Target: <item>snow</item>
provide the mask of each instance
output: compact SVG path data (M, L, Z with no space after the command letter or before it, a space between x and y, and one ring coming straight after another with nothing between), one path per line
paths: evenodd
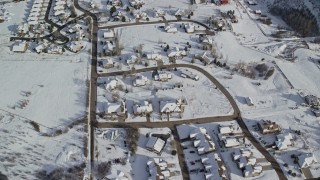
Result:
M0 111L0 129L1 133L0 140L1 141L0 148L1 151L0 156L1 165L0 166L0 171L6 175L10 179L38 179L37 172L45 170L48 174L55 169L60 168L66 169L85 162L83 142L83 126L79 125L71 129L66 133L56 136L44 136L35 131L33 127L24 118L9 114L3 111Z
M84 61L76 62L71 58L67 57L67 59L71 59L71 61L34 61L33 57L25 57L21 62L18 58L16 61L0 61L0 68L1 66L0 76L5 78L1 78L0 82L3 88L0 89L1 99L0 108L28 118L38 123L51 127L68 124L73 121L83 117L85 113L85 105L87 88L85 82L87 75L86 69L87 63ZM28 102L26 106L21 108L19 107L24 100ZM31 96L26 96L24 92L30 92Z
M175 156L171 155L171 151L176 148L172 146L174 140L171 134L165 144L165 146L160 156L159 155L146 149L148 140L149 138L145 135L160 134L166 135L171 133L170 129L166 128L157 128L153 129L141 128L139 130L139 138L137 142L138 146L135 154L130 153L128 148L123 141L127 141L131 138L127 137L126 129L116 129L112 128L108 129L96 129L97 154L96 161L99 162L105 162L112 161L119 158L124 158L126 163L123 165L115 163L112 163L110 171L113 172L123 172L125 177L129 179L148 179L149 176L147 168L147 161L154 159L154 161L159 158L166 162L173 165L167 167L170 172L180 172L174 176L171 176L170 179L177 180L182 178L178 158L175 154ZM119 131L119 137L114 140L110 140L110 132L115 131Z

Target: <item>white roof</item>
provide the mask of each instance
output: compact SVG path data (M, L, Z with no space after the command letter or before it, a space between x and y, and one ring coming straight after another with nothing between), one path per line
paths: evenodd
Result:
M54 14L54 16L58 16L66 13L64 12L66 11L60 10L56 11Z
M169 113L174 112L181 112L181 110L177 104L175 103L177 102L169 101L160 101L160 112L164 113L163 112Z
M119 103L108 103L107 106L106 112L109 113L117 113L121 112L121 104Z
M135 104L133 108L134 113L149 113L153 111L152 104L147 101L143 101L143 103L141 105Z
M306 154L299 155L298 158L298 163L301 168L305 168L310 166L311 165L315 163L317 163L317 161L314 155L315 154L309 153L304 153Z
M224 139L225 146L228 147L232 147L240 145L240 142L235 138L228 138Z
M160 59L163 57L161 55L154 53L150 53L152 54L147 54L147 59L152 60L156 59Z
M195 30L195 26L190 23L186 24L185 23L185 28L188 34L189 33L193 33Z
M106 85L106 89L108 90L111 89L111 90L115 89L118 85L119 81L118 83L118 80L112 80Z
M276 145L280 151L281 150L288 149L286 148L290 145L292 145L291 139L292 141L293 139L292 134L290 133L286 133L284 134L280 134L276 136L277 138Z
M25 52L27 45L27 43L25 42L18 42L18 43L13 45L12 51L15 52Z
M56 6L61 5L63 5L68 4L64 1L58 1L57 3L56 1Z
M166 28L165 26L165 31L169 33L174 33L178 31L176 27L168 26Z
M65 7L64 5L58 5L54 7L54 11L62 10L66 8Z
M32 12L29 14L29 18L30 17L40 16L40 13L38 12Z
M32 8L30 12L40 12L41 10L41 8L37 7L33 8Z
M155 150L157 152L161 152L161 151L163 148L165 144L165 140L164 142L162 139L155 137L151 136L150 138L149 136L149 139L146 145L147 148Z
M103 37L106 38L113 38L115 35L114 31L110 30L106 30L103 34Z

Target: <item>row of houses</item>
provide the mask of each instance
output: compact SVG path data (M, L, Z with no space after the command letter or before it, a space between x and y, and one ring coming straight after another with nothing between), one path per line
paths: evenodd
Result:
M40 23L41 22L43 22L45 13L46 11L46 6L44 4L44 0L35 0L33 3L32 8L31 6L30 12L27 18L27 23L30 25L36 25Z
M218 137L219 141L223 143L225 147L229 148L230 147L235 147L240 145L244 143L243 137L243 133L240 127L236 124L230 124L228 125L219 125L218 128L219 132Z
M215 148L215 144L211 137L208 133L206 129L203 127L194 127L190 132L188 136L188 139L193 143L191 143L193 148L196 148L196 152L199 157L200 155L200 162L203 168L203 172L204 178L206 180L213 180L226 179L226 174L225 176L226 169L220 157L217 153L214 152ZM199 169L194 169L193 166L188 166L189 172L191 173L195 171L198 172ZM185 143L181 143L182 147L186 152L189 146L189 145Z
M169 178L177 173L170 170L171 167L175 167L175 164L170 164L161 158L150 158L147 162L147 170L149 175L148 180L166 180L171 179Z
M242 172L244 177L252 177L259 176L262 172L262 167L261 165L257 165L257 160L256 158L252 156L252 151L249 149L235 149L235 151L231 153L232 159L236 164L237 162L237 166Z

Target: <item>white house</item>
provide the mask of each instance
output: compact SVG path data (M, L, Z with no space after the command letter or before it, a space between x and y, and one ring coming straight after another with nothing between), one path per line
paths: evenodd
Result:
M175 49L176 50L171 51L168 55L169 59L170 57L179 58L180 58L187 55L187 52L185 50L181 50L181 52L177 46Z
M194 74L190 71L186 69L182 69L180 70L181 72L181 77L185 78L189 78L197 81L198 79L199 81L199 77L198 76Z
M161 152L163 149L165 145L165 141L161 139L156 137L150 136L146 145L146 148L151 151L153 151L157 153L161 153Z
M54 12L54 16L66 15L64 14L66 14L64 10L59 10Z
M114 38L115 36L115 34L113 30L107 29L109 30L104 31L103 36L103 37L107 39L110 38Z
M135 104L133 107L133 111L135 115L148 114L153 112L153 109L152 104L147 101L144 101L140 104Z
M181 16L181 17L186 15L186 11L184 10L178 9L175 13L174 15L177 16Z
M106 84L105 88L106 86L106 90L113 90L117 88L120 84L121 83L117 80L112 80L107 84Z
M133 82L133 86L137 87L140 86L145 86L146 85L148 81L147 77L140 75L142 76L137 76Z
M126 60L127 64L135 64L137 61L137 57L135 55L131 55L129 59Z
M195 26L193 24L189 23L188 23L184 25L185 31L188 33L194 33L195 29Z
M277 138L276 142L275 142L278 149L279 150L284 150L288 148L288 146L291 146L292 144L293 137L291 133L286 133L284 134L280 134L275 137Z
M180 104L174 101L160 101L160 112L163 113L178 113L182 112L181 107L180 109L181 105Z
M176 33L178 31L177 28L170 25L166 26L164 30L168 33Z
M65 9L65 5L56 5L58 6L54 6L53 10L54 8L54 11L64 10Z
M240 127L237 125L231 124L229 125L219 125L219 133L224 135L225 134L235 133L236 134L242 133L242 131Z
M163 73L158 73L158 74L154 76L154 80L157 81L167 81L172 78L172 75L168 73L162 72Z
M79 52L84 46L82 42L80 41L72 41L70 45L69 44L69 49L73 52Z
M20 52L21 53L26 51L27 49L27 43L24 41L20 42L18 41L13 45L12 50L14 52Z
M108 59L103 59L102 62L103 67L107 69L107 68L111 68L114 67L115 62L110 58L106 58Z
M253 101L250 97L246 97L245 99L248 106L253 106L254 105Z
M122 101L119 103L109 103L107 104L105 113L108 115L112 115L114 114L118 115L122 115L126 112L126 108L125 103L126 102Z
M57 6L62 5L66 5L67 4L66 1L59 1L54 4Z
M107 52L111 52L115 49L115 45L110 42L111 41L106 41L106 43L103 47L103 49Z
M46 43L42 43L44 44L41 44L37 46L36 46L34 50L38 53L40 53L49 45Z
M150 53L152 54L148 54L146 55L148 60L161 60L162 58L163 57L159 54L155 53Z
M309 153L305 153L303 154L302 154L298 156L297 155L298 161L298 163L301 168L305 168L309 167L313 164L317 163L317 161L314 155L315 154Z
M155 17L161 17L165 16L166 12L164 10L160 9L156 9L155 12Z

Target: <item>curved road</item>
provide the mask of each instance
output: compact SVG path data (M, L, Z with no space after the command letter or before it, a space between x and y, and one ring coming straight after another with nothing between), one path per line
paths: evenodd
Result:
M125 123L126 125L130 125L138 127L162 127L164 126L172 128L176 125L180 123L188 123L192 122L197 123L209 122L218 121L229 121L233 119L237 119L237 121L242 129L245 135L251 142L265 157L269 161L276 172L280 180L284 180L287 179L275 158L255 139L248 129L241 117L240 111L235 101L228 91L209 73L201 68L190 64L173 64L169 65L164 65L160 67L153 67L135 70L135 73L155 70L156 69L173 68L177 67L190 68L196 70L200 72L208 78L226 97L230 103L234 110L234 114L229 116L215 117L209 117L187 120L178 121L174 122L148 123L145 122L141 123ZM98 22L97 18L94 13L84 9L79 5L78 0L74 0L74 4L77 9L81 11L92 18L91 38L92 48L91 53L92 57L91 62L91 76L89 92L89 118L88 122L89 142L89 146L90 156L89 161L91 161L91 169L93 168L94 156L94 126L101 127L114 127L120 124L118 123L96 123L96 112L97 90L97 77L120 75L133 73L131 71L126 71L98 74L97 73L97 33L99 29L109 28L113 28L129 26L151 24L163 23L168 22L179 22L183 21L192 22L199 24L209 29L205 24L190 20L176 20L170 21L150 22L129 24L125 24L101 27L98 27ZM183 162L181 168L185 168L185 163ZM179 158L180 164L183 159Z

